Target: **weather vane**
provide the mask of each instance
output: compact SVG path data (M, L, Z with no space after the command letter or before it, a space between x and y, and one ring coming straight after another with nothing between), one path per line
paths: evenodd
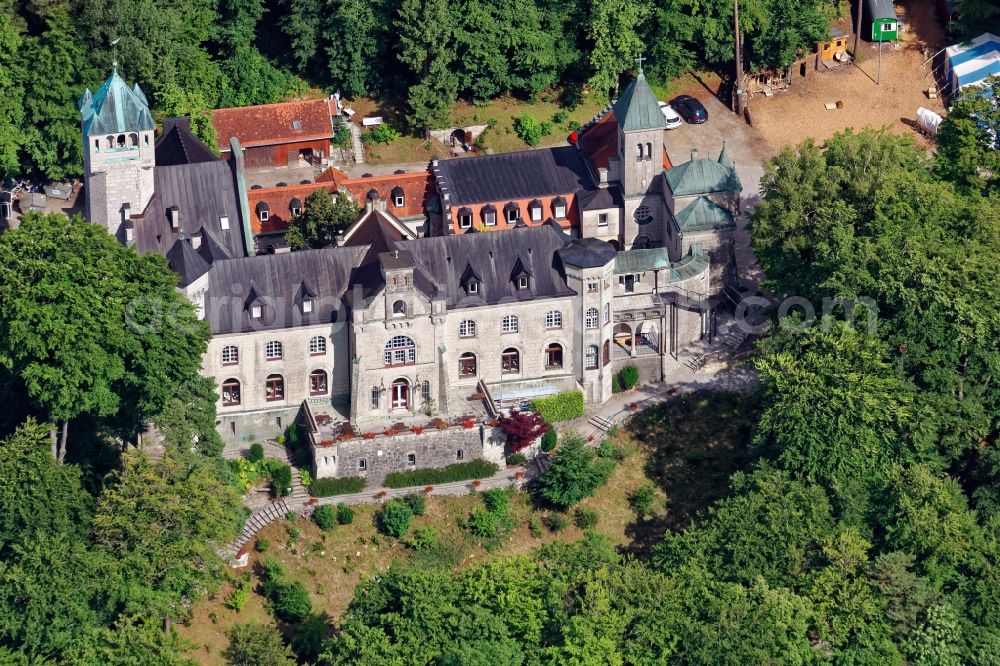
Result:
M118 64L117 57L117 46L120 40L120 37L116 37L111 43L113 50L113 71L117 74L117 68Z

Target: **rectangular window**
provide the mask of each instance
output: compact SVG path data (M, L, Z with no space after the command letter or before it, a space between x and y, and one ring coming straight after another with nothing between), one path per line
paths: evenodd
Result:
M587 293L595 293L598 291L599 283L598 281L587 281Z
M471 282L467 285L468 289L468 293L472 294L477 293L478 293L478 286L479 286L477 282Z
M229 219L226 215L220 218L220 226L222 230L229 230L230 226L229 223Z
M390 351L384 351L384 365L392 365L393 361L393 353Z
M462 460L464 457L464 450L460 449L459 448L456 452L456 460Z
M293 207L290 209L292 217L298 216L300 213L300 209L297 207Z
M260 213L260 221L264 222L268 221L269 217L269 212L266 210L261 210Z
M306 314L311 313L313 308L313 304L311 300L306 300L302 302L302 311Z
M411 466L415 466L416 464L416 457L415 453L408 453L407 456L407 464Z
M465 229L469 229L472 225L472 217L470 213L466 215L459 215L459 224L460 228Z
M608 226L609 222L609 217L607 213L600 213L598 216L598 220L597 225L600 227L604 227Z
M531 207L531 221L541 221L542 217L542 212L541 208L537 207Z
M554 207L554 211L556 219L564 219L566 216L566 209L565 205L558 204Z
M258 305L251 306L251 314L252 318L260 318L262 315L262 307Z
M487 226L496 226L496 213L491 211L484 214L484 224Z
M506 214L506 218L507 222L511 223L515 223L519 216L519 210L516 208L509 208L505 210Z
M522 277L518 277L517 286L518 289L521 290L527 289L529 286L529 278L525 276L520 276Z
M363 471L367 469L367 463L366 459L362 458L358 460L358 470Z
M404 197L402 196L399 196L395 197L394 203L397 208L400 208L404 206Z

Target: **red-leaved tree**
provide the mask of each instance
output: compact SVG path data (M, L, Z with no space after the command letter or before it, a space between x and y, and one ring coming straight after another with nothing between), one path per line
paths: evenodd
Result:
M514 410L509 415L499 418L499 426L503 433L507 436L509 449L512 453L516 453L527 446L547 430L548 426L540 415L534 412L521 412Z

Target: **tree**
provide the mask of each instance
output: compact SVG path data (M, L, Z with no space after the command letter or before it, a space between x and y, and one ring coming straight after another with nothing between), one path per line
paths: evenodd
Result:
M346 194L339 192L333 197L322 187L309 195L305 202L304 210L292 219L286 238L287 242L295 249L311 248L318 249L335 243L336 237L356 221L360 211L356 204Z
M257 624L236 624L225 632L230 641L223 655L230 666L293 666L297 663L293 652L283 641L281 635L275 627Z
M457 97L458 77L454 70L455 54L452 44L455 30L454 19L446 0L402 0L394 24L398 34L398 60L408 71L408 78L411 83L407 95L407 122L411 129L422 133L433 127L442 126L447 122L450 110Z
M1000 96L1000 77L992 76L985 85L963 89L960 97L954 101L938 132L935 155L935 170L944 177L965 187L980 191L995 190L1000 182L1000 144L1000 109L995 102Z
M656 496L655 488L651 483L646 483L635 489L628 497L629 504L637 516L639 520L644 520L652 511Z
M387 57L386 46L389 41L386 28L391 22L382 9L388 3L369 0L334 0L323 33L327 45L325 49L328 74L334 86L347 96L374 95L381 91L381 65Z
M513 454L520 451L544 434L548 428L541 416L535 412L521 412L517 410L512 410L509 415L503 416L499 419L499 427L506 437L509 449Z
M21 26L8 14L0 27L0 69L6 73L4 79L0 84L0 180L9 175L16 175L20 170L19 152L21 141L22 123L24 119L24 87L26 72L21 61L21 51L24 47L24 43Z
M377 514L377 520L379 529L388 535L398 538L402 538L410 528L412 522L413 514L412 510L408 504L398 499L388 501Z
M630 70L643 50L643 43L636 31L651 11L647 3L630 0L611 0L592 3L590 13L587 19L587 37L592 46L590 51L589 62L592 72L589 81L590 87L602 98L607 98L611 91L617 97L618 87L618 77L624 72Z
M303 621L312 611L311 601L308 592L302 583L298 581L289 581L281 580L275 588L271 600L276 616L286 622L294 623Z
M573 506L592 494L607 480L614 468L614 460L596 459L593 451L585 447L584 439L577 435L567 434L558 453L553 458L549 468L539 479L539 490L542 497L556 505L564 507Z
M217 151L217 134L211 122L212 111L214 104L206 98L202 92L185 88L173 83L169 83L162 86L157 95L158 107L164 117L190 117L190 126L193 133L206 145L213 151Z

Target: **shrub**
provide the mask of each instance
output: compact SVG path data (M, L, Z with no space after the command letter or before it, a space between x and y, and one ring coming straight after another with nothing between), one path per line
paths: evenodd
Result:
M532 515L529 521L529 531L532 537L536 538L540 538L542 535L542 524L540 520L537 516Z
M466 524L467 529L477 536L489 539L497 537L500 532L500 521L498 515L487 510L477 507L473 511Z
M280 582L271 599L276 616L286 622L300 622L308 616L312 609L309 593L301 582L297 581Z
M313 480L310 473L307 469L300 469L300 480L302 485L308 489L310 487Z
M399 138L399 132L387 124L383 123L373 127L365 137L366 141L375 144L381 144L383 145L390 144Z
M540 122L540 131L542 136L546 136L552 133L554 126L552 122L546 121Z
M596 510L577 508L574 513L573 521L576 526L582 529L587 529L595 527L598 521L598 514Z
M639 375L637 367L633 365L627 365L622 368L618 374L620 383L623 390L629 390L635 387L638 383L639 379Z
M596 455L600 458L611 460L621 460L621 453L610 440L606 439L601 441L601 442L597 448Z
M255 550L260 553L264 553L268 550L270 545L269 540L262 538L258 538L255 544Z
M257 441L250 446L248 458L251 462L259 462L264 459L264 450L262 444Z
M337 147L342 148L350 147L351 142L351 135L350 130L346 124L339 124L334 132L332 143Z
M440 469L421 469L389 473L382 484L388 488L403 488L419 486L436 485L444 483L489 477L497 472L498 466L494 463L479 458L468 462L456 463Z
M354 512L352 508L344 503L338 503L336 510L337 512L337 522L341 525L347 525L352 524L354 517Z
M334 507L330 505L322 505L324 506L319 506L314 510L312 517L317 526L324 530L332 529L336 524L336 517Z
M423 527L415 530L411 538L407 541L407 545L414 550L421 551L432 550L438 546L439 540L437 531L432 527Z
M409 505L399 499L394 499L385 504L379 512L377 518L378 527L383 533L400 539L410 528L413 517L413 512Z
M296 628L291 640L291 646L301 663L315 663L323 650L327 635L328 628L325 614L321 615L312 614Z
M327 497L345 494L351 494L360 492L364 489L366 481L363 477L343 477L339 478L328 478L316 479L312 481L309 487L310 493L313 497Z
M547 453L552 451L556 447L558 434L555 429L550 427L543 435L541 441L541 447L542 451Z
M513 126L516 135L524 141L527 145L532 146L537 145L543 135L542 126L534 117L524 114L514 118L514 122Z
M568 112L564 109L560 109L555 112L552 117L552 122L556 124L562 124L567 120L568 116Z
M639 520L643 520L651 513L656 497L655 487L652 484L648 483L641 486L628 495L628 500L629 504L636 514Z
M248 579L244 576L237 584L233 591L227 597L225 601L226 607L239 612L241 611L249 597L251 586Z
M499 419L498 424L502 432L506 435L509 449L513 454L523 449L544 433L546 426L541 414L531 412L521 412L513 409L510 414Z
M547 517L546 521L549 529L553 532L560 532L568 526L568 519L562 514L555 512L550 512Z
M244 664L248 665L265 664L272 666L287 666L296 664L292 650L285 644L279 631L275 627L259 624L237 624L225 631L230 642L222 654L227 664Z
M511 466L520 465L525 463L527 459L525 455L521 453L516 453L511 455L506 458L506 463Z
M584 406L583 395L581 391L567 391L553 396L531 400L531 408L535 411L548 423L556 423L580 417L584 415Z
M612 375L612 393L619 393L623 391L619 375L616 373Z
M539 489L542 497L559 506L566 507L573 506L590 495L607 480L614 468L614 462L606 459L596 459L595 453L585 447L583 438L574 434L566 434L560 452L553 457L550 467L539 479Z
M415 516L420 516L424 515L426 508L426 499L423 495L415 493L406 494L401 500L408 505Z
M291 490L291 467L286 463L279 463L271 465L270 473L272 482L272 493L277 497L283 497L288 495Z
M510 496L506 489L500 488L495 488L483 492L483 501L488 510L493 513L501 514L505 514L509 511L510 501Z

